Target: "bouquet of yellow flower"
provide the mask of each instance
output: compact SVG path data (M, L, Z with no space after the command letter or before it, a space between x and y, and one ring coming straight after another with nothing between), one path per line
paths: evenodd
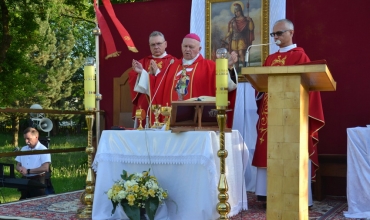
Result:
M115 182L111 189L108 190L107 194L113 205L112 215L114 213L118 204L121 205L125 213L130 220L140 220L140 209L145 209L146 213L150 220L154 220L154 217L158 207L168 196L167 191L161 188L158 183L156 177L149 175L150 169L148 171L144 171L141 173L137 173L129 175L124 169L119 181Z

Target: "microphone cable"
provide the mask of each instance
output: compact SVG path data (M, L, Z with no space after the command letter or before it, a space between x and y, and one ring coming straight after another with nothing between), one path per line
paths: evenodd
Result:
M248 46L247 51L246 49L246 54L245 58L246 66L250 66L249 63L249 49L250 51L251 47L258 46L263 46L272 44L276 43L274 44L279 45L282 43L280 42L282 41L278 40L277 41L269 43L263 44L257 44Z
M149 142L148 138L149 140L147 133L149 131L145 130L144 129L145 142L146 150L148 154L149 165L150 171L154 174L152 175L156 177L154 170L152 166L152 161L150 155L149 147L149 143L147 142ZM167 217L166 220L169 220L170 219L168 210L168 206L164 200L163 202L166 206L167 213ZM158 206L157 212L158 210L160 206ZM151 143L154 143L152 140ZM177 208L177 205L175 202L176 206ZM158 179L157 180L158 182ZM177 211L176 212L177 214Z
M159 83L157 88L156 89L155 93L153 95L152 99L150 101L146 114L146 120L145 129L148 129L149 127L150 122L149 121L149 111L153 102L154 99L159 89L161 84L162 84L163 79L164 79L167 72L169 68L169 66L173 64L175 60L174 59L173 57L170 61L170 63L167 67Z

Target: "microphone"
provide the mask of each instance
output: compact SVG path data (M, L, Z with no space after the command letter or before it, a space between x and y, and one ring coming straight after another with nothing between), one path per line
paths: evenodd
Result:
M273 42L265 44L261 44L251 45L247 48L245 60L246 64L247 67L249 63L248 64L249 60L249 51L251 47L256 46L260 46L273 44L275 43L276 45L280 45L281 43L281 41L279 40L275 41L277 42Z
M174 63L175 60L173 58L170 60L170 64L167 67L162 77L154 94L153 95L152 99L150 101L146 114L146 122L145 129L148 129L149 127L150 122L149 119L149 111L151 107L153 101L164 78L168 70L170 65Z

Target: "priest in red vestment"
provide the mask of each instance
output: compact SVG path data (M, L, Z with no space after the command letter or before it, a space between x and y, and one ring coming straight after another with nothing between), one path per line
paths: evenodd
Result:
M199 36L193 33L192 33L185 36L181 45L183 57L175 62L169 67L167 75L165 79L164 85L158 96L162 98L161 105L164 106L170 106L173 101L180 101L203 96L210 96L215 97L216 91L216 67L214 61L206 59L199 53L201 49ZM238 59L237 53L232 52L229 58L229 70L228 87L229 93L230 109L233 109L236 95L237 79L237 75L234 66ZM227 127L232 128L233 114L234 111L230 111L227 117Z
M280 41L279 47L280 47L279 51L268 56L263 66L281 66L294 65L302 63L306 63L310 61L303 48L295 46L292 40L294 29L293 23L287 19L283 19L276 22L273 28L274 32L270 34L274 39L275 42ZM259 118L257 125L257 140L252 165L257 167L257 173L256 194L264 201L266 194L266 187L267 149L267 142L268 100L268 95L265 93L258 93L256 98L257 102ZM313 180L318 167L318 158L316 146L318 142L318 130L324 126L324 120L320 92L312 91L314 92L309 92L309 140L308 147L310 162L312 163L311 176ZM309 205L312 205L312 195L309 193L310 198Z
M141 109L148 111L149 104L152 99L157 88L155 85L155 78L162 79L164 73L167 68L171 62L173 62L177 59L171 55L167 54L165 50L167 46L167 42L163 34L159 31L155 31L150 34L149 39L149 43L150 49L152 54L138 61L133 59L132 66L132 71L129 72L129 82L131 94L132 104L133 102L132 118L134 119L136 110ZM149 84L142 86L137 83L139 76L146 77L149 79L145 82ZM147 120L143 120L141 125L145 126ZM147 114L152 119L149 121L153 121L152 114ZM145 75L140 73L145 72Z

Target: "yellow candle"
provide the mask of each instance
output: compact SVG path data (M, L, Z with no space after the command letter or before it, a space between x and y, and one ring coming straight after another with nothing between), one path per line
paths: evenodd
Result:
M84 83L84 89L85 93L87 91L91 91L95 92L95 80L85 80Z
M96 102L95 94L85 94L84 104L85 106L85 110L95 110Z
M84 70L84 100L85 110L95 110L96 106L95 87L96 89L95 80L95 67L91 65L85 65Z
M216 60L216 106L228 106L228 89L227 91L228 85L228 60L225 58L219 58L217 59Z
M86 65L84 68L84 79L87 80L95 80L95 68L94 66L90 66Z
M228 90L216 90L216 106L222 107L221 106L227 107L228 105Z

